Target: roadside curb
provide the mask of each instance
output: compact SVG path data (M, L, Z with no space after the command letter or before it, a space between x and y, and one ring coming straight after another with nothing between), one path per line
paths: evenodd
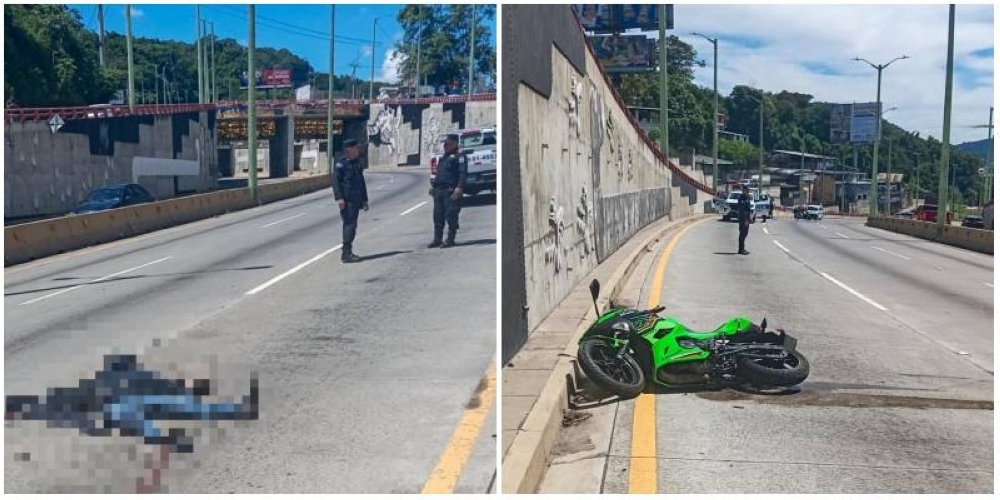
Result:
M502 400L505 442L509 433L513 434L503 456L501 493L534 493L540 484L562 422L563 411L569 407L569 398L575 386L575 345L595 317L588 290L590 281L596 278L603 284L598 303L602 308L619 295L644 252L670 232L706 218L713 218L717 214L697 214L674 220L665 217L641 230L621 248L583 278L551 314L534 329L524 347L503 370ZM537 389L543 378L545 382Z

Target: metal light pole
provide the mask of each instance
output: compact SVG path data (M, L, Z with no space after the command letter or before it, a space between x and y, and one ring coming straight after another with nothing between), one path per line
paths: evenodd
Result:
M870 62L865 59L856 57L852 60L865 62L872 67L877 70L878 75L877 92L877 115L876 134L874 148L872 170L872 178L869 196L870 200L869 205L870 216L877 217L878 213L877 184L878 163L881 138L882 125L881 92L882 70L886 68L894 62L898 60L910 58L906 55L902 55L886 63L879 65ZM874 202L870 201L874 198Z
M196 42L198 82L198 101L200 104L205 102L204 95L204 79L202 35L200 12L200 6L196 4L195 7L195 14L196 34L197 38Z
M333 130L334 106L333 90L334 84L335 23L335 5L331 5L330 20L331 31L329 53L329 65L330 69L328 73L328 100L327 127L327 142L328 170L331 176L333 174L334 158L333 139L334 135Z
M470 30L470 44L469 77L467 93L470 97L473 93L475 57L475 38L476 16L476 5L472 3L471 7L472 13L472 22Z
M420 79L421 75L421 57L423 24L421 19L418 25L417 42L417 55L415 72L416 76L415 81L415 94L417 98L421 98L421 83ZM420 12L420 5L417 6L418 12Z
M101 68L104 68L106 63L105 54L106 39L104 25L104 6L100 4L98 6L99 38L99 64Z
M204 70L204 90L206 95L204 101L206 104L211 102L210 78L209 55L209 48L207 45L203 47L202 55L203 59L202 63ZM208 34L207 22L203 19L201 20L203 37L207 38ZM206 39L206 45L208 42Z
M248 42L248 122L247 130L248 136L248 163L249 185L254 202L259 203L257 180L257 131L256 108L256 86L254 57L255 53L255 5L251 4L248 7L249 11Z
M714 102L713 131L713 195L718 192L718 145L719 111L718 76L718 39L709 38L705 35L695 32L691 35L701 36L713 44L713 86Z
M659 129L661 150L668 163L670 159L669 148L669 129L668 125L669 121L668 108L668 75L666 41L666 5L662 3L659 7L659 37L660 81L660 120Z
M948 193L948 172L950 156L950 128L952 101L952 91L954 60L954 42L955 4L950 4L949 9L949 25L946 76L945 99L942 138L942 148L939 178L939 186L937 220L937 231L939 237L943 234L947 211Z
M371 105L374 99L374 87L375 65L375 56L376 36L376 32L377 22L380 18L375 18L373 22L372 50L371 67L369 91L369 105Z
M135 104L134 87L133 43L132 30L132 12L131 5L125 5L127 37L127 50L128 92L128 103L130 111L134 111Z
M211 87L210 94L212 97L212 102L217 102L218 98L217 87L217 80L216 67L215 50L216 40L214 28L214 22L209 22L211 30L211 60L210 77Z

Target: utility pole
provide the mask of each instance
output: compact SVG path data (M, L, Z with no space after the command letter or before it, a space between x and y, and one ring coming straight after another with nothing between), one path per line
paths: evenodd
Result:
M210 93L212 97L212 103L217 102L218 98L217 87L217 78L216 69L215 50L216 40L214 28L214 22L209 22L211 29L211 67L210 71L211 79L211 89Z
M470 6L472 10L472 22L470 32L470 51L469 70L468 93L470 97L473 93L474 80L475 52L475 40L476 16L476 4L471 4Z
M257 131L256 108L256 86L254 57L255 51L255 5L251 4L248 7L249 11L248 42L248 123L247 131L248 135L248 162L249 186L255 204L259 202L257 180Z
M373 104L374 98L374 87L375 65L376 32L377 22L379 18L375 18L373 22L373 29L372 46L371 53L372 51L371 63L371 73L369 89L369 105Z
M668 125L669 121L668 108L668 75L667 60L666 37L666 5L662 3L659 7L659 45L660 79L660 121L659 125L660 145L661 150L668 163L670 162L669 145L669 129Z
M855 57L853 60L867 63L868 65L877 70L877 94L876 113L877 117L876 132L873 155L872 172L872 177L869 194L869 207L870 217L878 217L877 180L879 154L882 130L882 114L881 91L882 71L895 61L910 58L906 55L902 55L884 64L877 65L865 59Z
M195 7L195 19L197 39L196 42L196 54L198 62L197 68L198 78L198 101L200 105L205 102L204 95L204 77L203 58L202 35L200 12L200 6L196 4Z
M886 216L891 216L892 211L891 208L892 175L892 164L893 138L888 138L889 143L887 163L886 192L887 199L886 202Z
M950 164L950 128L952 101L952 92L954 61L954 38L955 16L955 4L950 4L949 9L949 23L945 97L942 138L942 148L939 178L939 195L937 216L937 230L939 238L943 233L948 209L948 171Z
M128 94L128 103L130 112L134 112L135 103L134 88L133 46L132 39L132 13L131 4L125 6L126 21L127 29L127 50Z
M334 144L333 140L334 136L333 130L334 108L334 67L335 41L335 5L331 5L330 20L331 32L329 54L329 65L330 69L328 73L328 102L327 125L327 142L328 170L331 176L333 175L334 157Z
M204 69L203 75L204 83L204 90L205 94L204 103L211 103L210 78L209 55L209 45L203 45L202 54L202 65ZM207 38L208 36L207 22L203 19L201 21L202 34L203 38ZM209 43L206 39L205 44Z
M357 99L356 94L356 83L357 85L356 71L360 64L359 62L361 54L359 51L355 60L351 65L352 69L352 74L351 78L352 84L352 100Z
M104 22L104 9L102 4L98 4L97 9L98 7L99 39L99 63L101 68L104 68L106 64L105 53L106 40Z
M154 64L154 84L155 104L158 105L160 104L160 99L159 82L160 84L159 75L159 69L158 65Z
M417 98L421 98L421 83L420 79L421 73L421 55L422 41L423 19L419 19L417 38L417 55L415 73L416 75L415 94ZM417 7L419 13L423 12L419 3Z
M759 101L759 113L760 117L759 122L759 144L760 148L759 153L759 171L758 188L762 188L763 184L764 154L764 93L762 88L761 90L761 98Z
M701 36L713 44L713 83L714 105L713 130L713 197L718 191L718 142L719 120L719 108L718 79L718 38L713 39L696 32L691 34Z

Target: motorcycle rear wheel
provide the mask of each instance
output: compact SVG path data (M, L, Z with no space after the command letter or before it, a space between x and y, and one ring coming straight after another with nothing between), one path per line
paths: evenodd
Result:
M619 349L609 344L606 340L594 338L583 341L579 346L577 359L583 371L591 381L601 388L624 399L630 399L638 396L644 390L646 382L645 374L636 359L626 351L621 357L617 357Z
M781 387L790 387L801 383L808 377L810 369L807 359L795 350L788 350L788 357L782 360L764 359L755 359L747 357L738 360L738 373L741 378L757 385Z

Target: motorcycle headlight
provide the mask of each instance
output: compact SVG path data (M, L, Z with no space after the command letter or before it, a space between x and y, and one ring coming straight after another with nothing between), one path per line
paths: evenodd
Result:
M611 328L616 331L628 332L632 332L632 326L630 322L626 320L621 320L611 325Z

